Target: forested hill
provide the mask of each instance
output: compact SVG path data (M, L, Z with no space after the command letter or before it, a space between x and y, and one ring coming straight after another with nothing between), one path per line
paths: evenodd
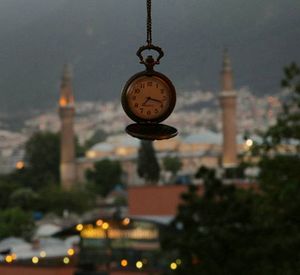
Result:
M52 106L58 98L59 80L63 63L68 62L74 66L74 87L76 100L87 100L112 99L118 97L125 81L134 73L143 69L135 55L136 49L146 41L145 15L145 0L57 0L51 1L29 0L24 1L14 0L0 1L0 112L11 112L33 108L42 108ZM153 0L153 41L164 49L165 56L157 70L164 72L171 78L178 89L202 89L217 90L219 86L219 73L223 46L228 47L232 59L237 87L248 85L252 91L262 93L270 93L278 88L283 66L290 62L300 60L300 0L283 1L279 0L230 0L226 1L208 0Z

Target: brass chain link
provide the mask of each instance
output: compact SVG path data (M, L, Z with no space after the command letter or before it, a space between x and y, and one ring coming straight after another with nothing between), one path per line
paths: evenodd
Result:
M147 42L148 46L151 46L152 44L152 25L151 8L151 0L147 0Z
M159 47L152 44L152 27L151 8L151 1L153 0L147 0L147 26L146 24L147 32L147 45L141 46L138 50L136 54L139 58L140 59L140 63L145 65L147 69L147 70L152 71L154 65L159 64L160 60L164 55L164 54L163 50ZM155 61L151 55L145 60L142 54L145 50L151 50L156 51L158 54Z

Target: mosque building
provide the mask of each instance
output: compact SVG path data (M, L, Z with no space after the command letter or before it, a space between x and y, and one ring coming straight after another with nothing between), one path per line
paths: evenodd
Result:
M60 272L62 268L54 265L51 260L57 265L58 261L64 264L64 274L85 274L89 268L108 271L100 274L151 274L158 274L160 270L175 270L177 266L174 260L160 256L160 248L159 237L164 228L176 215L178 206L181 202L181 194L187 190L187 184L174 184L163 170L159 185L145 185L137 174L137 159L141 141L125 134L110 136L103 142L96 144L87 151L84 157L76 159L75 150L75 137L74 128L75 102L72 87L71 71L69 66L64 66L60 90L59 107L59 115L61 122L60 179L63 189L69 190L76 185L85 182L85 171L94 167L95 162L105 159L117 160L121 163L124 174L124 178L128 186L127 193L128 202L124 218L122 211L108 212L103 216L73 225L69 228L60 232L68 237L58 243L56 239L46 238L58 231L57 227L45 227L37 231L42 241L34 242L33 246L17 240L18 245L14 245L13 253L6 256L5 260L10 266L17 251L19 259L31 262L35 267L36 274L40 274L47 261L51 264L52 272ZM179 158L182 164L180 175L187 175L193 177L201 166L220 169L232 169L238 165L238 155L245 150L243 138L236 133L236 93L233 88L233 76L228 53L225 52L221 74L222 86L220 97L220 104L222 111L222 133L216 133L204 128L197 133L184 136L180 136L167 140L153 142L157 158L163 168L163 159L168 156ZM201 195L204 191L203 183L198 190ZM73 256L80 250L78 261ZM2 242L0 248L7 248L6 244ZM242 188L252 187L241 183ZM76 262L78 269L73 270ZM239 181L232 184L240 185ZM41 260L40 269L37 267Z
M212 168L230 168L238 166L238 154L245 150L243 136L237 135L236 124L236 93L233 86L233 76L230 59L226 50L223 57L223 62L221 74L221 83L220 104L222 111L222 133L216 133L204 128L199 131L199 133L186 136L180 136L168 140L156 141L153 143L158 161L162 164L163 160L166 156L178 157L182 163L180 174L184 175L193 176L201 166L206 166ZM137 176L137 158L140 141L125 134L121 135L111 136L104 142L99 143L95 145L86 152L85 157L77 159L75 158L74 131L74 122L75 108L74 99L71 82L71 75L69 67L65 66L62 79L59 104L59 112L61 123L61 148L60 173L62 186L67 190L77 182L85 182L85 171L93 168L95 162L106 158L120 161L124 172L124 179L128 185L139 185L144 182Z

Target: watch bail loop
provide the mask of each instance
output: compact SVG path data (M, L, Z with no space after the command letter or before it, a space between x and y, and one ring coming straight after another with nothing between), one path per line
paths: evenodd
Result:
M151 45L142 46L139 48L136 54L139 58L140 60L140 64L144 64L146 67L146 69L151 71L155 65L160 63L160 59L164 56L164 52L163 51L160 47L149 44ZM144 52L146 50L153 50L157 52L158 54L158 58L157 56L156 61L150 54L145 60L142 54L143 50Z

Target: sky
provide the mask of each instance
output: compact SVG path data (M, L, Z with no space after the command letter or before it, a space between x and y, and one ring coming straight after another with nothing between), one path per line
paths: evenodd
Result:
M0 0L0 113L8 113L53 107L58 97L61 72L64 63L69 63L73 66L74 80L74 92L77 100L107 100L119 98L121 90L127 79L136 72L143 70L135 54L136 50L146 42L146 1L140 0ZM228 0L224 1L210 0L153 0L153 43L163 48L165 55L156 69L170 77L178 91L187 90L210 90L218 92L220 88L219 76L223 49L227 47L231 56L234 72L236 89L246 86L256 94L272 94L280 89L279 83L283 75L282 68L293 61L300 63L300 0Z

